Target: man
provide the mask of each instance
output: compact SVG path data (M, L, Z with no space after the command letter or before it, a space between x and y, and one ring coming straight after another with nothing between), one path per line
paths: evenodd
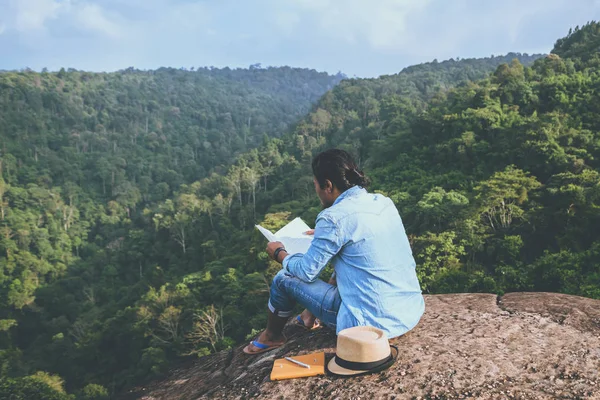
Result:
M317 155L312 162L315 190L324 208L317 217L312 244L305 254L288 254L280 241L268 243L267 250L270 257L283 264L283 269L274 277L270 292L267 328L243 350L248 354L258 354L281 346L286 340L282 332L287 321L292 315L295 304L299 303L308 309L302 315L302 321L307 328L311 327L316 318L338 332L348 327L370 325L381 329L391 338L399 336L415 327L424 312L424 302L415 269L415 261L399 214L393 202L384 195L367 193L368 180L346 151L331 149ZM331 260L334 267L334 277L330 284L316 278Z

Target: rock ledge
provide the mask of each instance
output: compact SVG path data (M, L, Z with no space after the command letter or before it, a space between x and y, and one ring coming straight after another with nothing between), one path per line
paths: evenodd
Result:
M334 355L335 336L330 330L308 333L292 326L285 328L289 341L284 347L260 356L248 357L241 352L242 347L201 358L191 364L172 370L166 379L132 391L123 398L160 399L196 399L200 398L243 399L249 398L280 399L286 398L301 399L328 398L351 399L389 398L440 399L471 398L513 398L517 399L578 398L600 399L600 301L574 296L550 293L511 293L501 297L491 294L458 294L425 296L426 311L419 325L406 335L392 341L400 350L397 363L388 370L378 374L348 379L324 376L276 382L269 382L270 369L275 358L325 350L329 358Z

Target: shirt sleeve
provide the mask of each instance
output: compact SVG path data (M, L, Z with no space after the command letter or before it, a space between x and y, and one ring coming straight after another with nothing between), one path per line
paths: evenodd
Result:
M284 269L294 276L305 282L314 282L327 264L340 250L343 244L336 225L326 217L319 217L316 222L314 238L308 250L305 254L291 254L286 256L282 263Z

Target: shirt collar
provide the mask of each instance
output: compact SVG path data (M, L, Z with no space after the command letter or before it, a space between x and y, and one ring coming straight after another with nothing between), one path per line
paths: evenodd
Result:
M348 189L339 195L337 199L334 201L333 205L334 205L346 198L354 197L358 195L366 192L366 189L365 189L360 186L355 186Z

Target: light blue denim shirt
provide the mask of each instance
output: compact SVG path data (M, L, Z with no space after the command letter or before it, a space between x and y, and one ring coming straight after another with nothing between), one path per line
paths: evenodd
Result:
M306 282L313 282L330 260L333 264L339 292L342 301L337 317L337 332L349 327L364 325L375 326L385 331L390 339L403 334L415 327L424 312L424 301L416 274L416 266L401 218L393 202L382 194L372 194L357 186L344 191L329 208L325 209L317 215L314 239L306 254L295 254L286 256L282 265L289 273Z

